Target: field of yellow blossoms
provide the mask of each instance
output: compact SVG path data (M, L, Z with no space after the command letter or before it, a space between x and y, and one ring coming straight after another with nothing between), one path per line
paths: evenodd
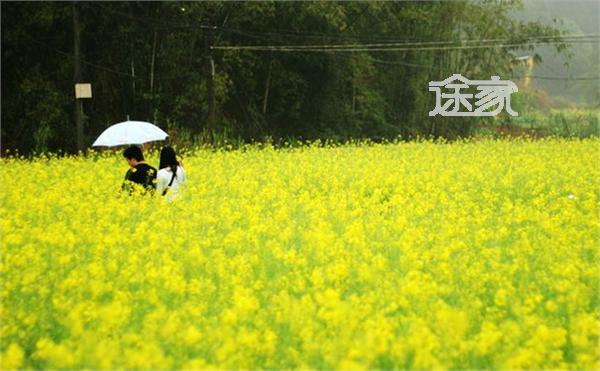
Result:
M4 158L0 160L1 303L0 364L2 369L435 369L600 369L599 139L548 139L536 141L523 139L448 143L427 141L393 144L354 144L280 149L252 146L232 151L195 150L184 155L188 186L174 202L148 197L120 195L119 188L128 165L118 151L75 157ZM156 152L148 157L155 167L158 161Z

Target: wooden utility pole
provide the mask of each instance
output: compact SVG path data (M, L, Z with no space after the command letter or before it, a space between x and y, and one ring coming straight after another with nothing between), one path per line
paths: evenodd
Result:
M74 49L74 75L73 80L74 84L81 82L81 69L80 46L81 41L80 36L81 26L80 28L79 13L79 5L76 1L72 3L73 23ZM83 104L82 99L75 99L75 113L77 150L84 150L84 131L83 124L84 126Z
M207 29L207 36L205 39L208 58L207 69L207 83L208 105L208 121L207 125L209 138L208 138L210 143L214 143L215 117L215 97L214 86L215 66L212 52L212 48L214 41L214 33L213 35L214 27L209 26Z
M153 45L151 58L150 79L150 92L152 96L153 99L154 97L154 82L155 72L154 74L155 68L156 51L157 47L157 32L155 29L154 34Z
M265 85L265 89L263 103L262 112L263 116L266 115L267 110L267 106L269 94L271 80L271 76L273 63L273 57L271 56L269 64L267 76Z
M132 44L130 51L131 49L131 76L132 92L132 96L131 94L132 99L131 112L135 115L137 115L136 106L136 88L135 79L136 79L135 75L134 54L133 56L134 50L133 46Z
M131 37L129 41L130 55L130 63L131 85L131 106L128 107L128 111L135 117L137 116L136 103L136 86L135 63L135 38ZM131 2L127 9L127 12L130 18L134 19L135 17L134 12L133 14L132 10Z

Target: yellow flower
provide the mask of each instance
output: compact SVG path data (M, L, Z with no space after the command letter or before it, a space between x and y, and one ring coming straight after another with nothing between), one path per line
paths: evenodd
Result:
M197 330L194 326L189 326L186 331L185 329L184 336L184 343L187 345L191 345L195 344L198 340L200 340L202 336L201 332Z
M598 218L600 169L595 162L600 139L570 140L552 138L541 140L462 141L439 143L434 141L382 144L354 142L336 146L317 141L301 148L279 149L249 145L238 151L192 150L186 158L186 173L194 173L180 193L182 203L158 206L156 197L126 197L115 191L122 183L122 159L107 152L92 160L82 156L42 158L0 158L0 220L2 289L0 293L0 367L6 369L458 369L599 369L600 310L598 306ZM69 175L73 168L83 169L77 180ZM158 152L148 153L149 161L157 162Z
M8 347L3 354L0 355L0 369L5 370L16 370L21 368L24 357L24 353L20 346L12 342Z

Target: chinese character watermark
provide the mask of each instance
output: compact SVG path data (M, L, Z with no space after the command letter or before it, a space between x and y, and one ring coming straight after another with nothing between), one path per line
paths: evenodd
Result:
M436 94L436 106L433 110L429 112L429 116L434 116L438 115L445 116L494 116L501 112L505 106L507 111L512 116L518 116L517 112L513 111L510 105L510 95L518 90L517 86L510 80L500 80L500 76L492 76L490 80L470 80L459 74L455 74L450 77L442 81L433 81L429 82L429 91L434 91ZM474 93L461 92L461 89L467 89L474 85L479 92ZM475 98L475 110L473 110L473 104L468 100ZM443 93L442 88L450 90L448 93ZM461 111L461 107L466 108L466 111Z

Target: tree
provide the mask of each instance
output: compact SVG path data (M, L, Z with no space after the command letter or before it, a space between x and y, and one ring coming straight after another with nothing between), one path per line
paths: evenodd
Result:
M177 136L216 143L233 138L248 141L270 138L332 139L440 136L451 138L469 135L475 119L428 117L434 98L427 88L428 82L459 73L472 79L489 79L491 75L509 76L514 67L514 53L522 47L495 47L491 44L521 44L545 38L560 41L558 30L538 23L515 20L511 14L520 6L519 2L464 1L458 2L161 2L152 3L120 2L113 3L83 2L78 4L81 44L79 54L81 78L92 83L94 97L85 102L86 121L83 142L86 147L108 126L126 118L153 121ZM35 150L75 150L77 142L71 113L73 105L73 73L77 57L73 42L73 4L57 3L12 3L2 2L2 135L4 147L28 152ZM322 45L321 51L241 50L219 50L210 47L239 45ZM370 43L410 43L401 50L375 51L362 46ZM464 48L481 39L495 40L484 48ZM356 44L356 51L341 52L330 45ZM427 45L439 47L422 50Z

